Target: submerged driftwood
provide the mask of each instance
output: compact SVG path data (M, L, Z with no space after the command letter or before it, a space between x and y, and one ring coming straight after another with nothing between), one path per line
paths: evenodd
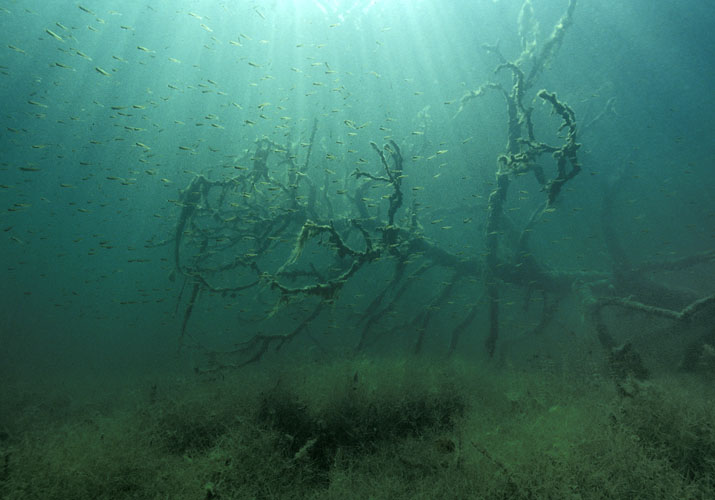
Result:
M482 310L486 311L488 327L484 342L489 357L494 354L499 337L502 291L506 286L524 290L527 299L537 292L544 300L537 331L547 328L562 299L577 292L619 382L629 374L643 379L647 374L632 346L617 346L601 315L605 307L616 307L684 322L698 314L713 314L714 297L698 298L667 287L649 278L648 273L658 268L691 266L714 261L713 252L675 262L650 263L639 267L631 264L613 232L611 194L606 194L602 215L606 247L613 263L612 270L572 271L551 268L531 253L531 240L536 223L555 210L565 186L581 172L579 157L579 123L572 107L546 88L533 92L538 78L555 56L572 22L576 1L572 0L549 36L541 45L535 42L533 14L528 0L522 8L519 30L523 51L515 61L509 61L496 45L483 47L498 60L495 74L510 73L512 86L490 81L461 97L457 114L467 113L469 102L495 90L506 103L506 147L496 160L495 186L488 197L484 229L485 253L459 256L425 236L416 202L406 206L401 182L409 172L398 143L391 139L384 145L370 144L379 161L380 172L359 168L344 180L343 211L337 212L338 200L328 197L328 176L321 182L310 164L319 122L314 121L304 161L299 163L295 145L260 139L233 165L240 173L214 181L198 174L181 193L178 204L181 208L174 233L174 275L181 276L191 292L186 302L180 336L182 345L188 341L192 313L202 291L231 298L252 289L257 297L272 297L273 307L267 316L242 321L251 325L248 335L239 329L234 350L214 351L192 338L192 345L205 351L210 361L198 371L212 372L259 361L271 347L279 349L329 316L345 285L379 266L385 278L365 292L369 297L355 321L360 336L354 348L361 351L380 337L411 334L414 351L422 350L428 328L465 285L477 290L468 305L448 328L448 353L456 351L461 338L472 329ZM513 178L531 174L542 189L544 198L521 229L515 227L504 212ZM561 144L548 144L537 139L530 100L542 100L560 120ZM428 293L423 303L410 304L411 312L398 321L388 321L400 303L405 302L415 281L432 274L444 277L441 287ZM288 309L292 312L291 326L263 331L261 324ZM389 190L380 204L368 203L365 194L372 186ZM318 261L303 256L307 246L324 252ZM589 127L604 116L605 111L589 122ZM553 174L543 164L554 162Z

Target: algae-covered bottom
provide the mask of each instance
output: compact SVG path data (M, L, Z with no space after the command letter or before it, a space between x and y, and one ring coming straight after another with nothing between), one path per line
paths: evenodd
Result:
M211 380L200 378L145 379L93 396L91 391L61 394L15 385L2 391L0 496L9 499L60 499L161 498L183 499L290 498L715 498L715 409L711 408L712 390L693 375L654 379L622 397L606 376L563 376L550 370L480 369L459 361L445 362L363 359L285 367L262 365Z

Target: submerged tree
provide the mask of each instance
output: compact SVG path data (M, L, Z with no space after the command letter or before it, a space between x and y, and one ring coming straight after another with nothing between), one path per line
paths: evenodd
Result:
M311 328L325 330L331 326L328 317L338 307L359 331L354 348L361 351L379 339L409 336L414 350L421 351L429 325L440 321L440 310L448 308L462 289L472 296L467 308L454 312L447 352L454 353L463 334L473 328L486 304L488 327L485 344L489 357L495 353L500 329L501 290L507 285L525 290L527 298L536 293L543 294L543 308L537 330L544 329L556 312L561 299L577 291L589 314L618 381L647 376L633 348L617 345L601 316L605 307L619 307L686 322L699 313L712 315L714 298L685 297L648 278L647 273L659 267L684 267L714 260L713 252L675 262L632 266L614 235L608 195L602 217L607 248L614 264L611 271L570 271L551 268L530 250L536 223L555 210L565 186L581 172L578 137L579 126L573 109L550 89L536 90L538 78L554 59L572 23L576 1L572 0L546 40L537 41L537 25L530 0L523 2L518 22L522 51L515 60L509 60L496 44L482 47L497 60L495 75L510 75L511 85L490 81L461 97L457 114L469 114L469 102L493 91L502 96L506 105L506 146L496 160L495 186L488 198L484 228L485 254L467 255L452 253L425 235L418 203L405 203L402 182L410 169L397 142L392 139L382 146L370 143L379 165L376 170L359 168L343 178L340 199L328 195L329 182L311 162L319 122L314 121L304 160L299 161L296 146L260 139L231 166L240 172L216 181L197 175L176 200L181 209L174 236L174 273L183 279L182 293L188 287L180 342L202 350L208 358L198 371L210 372L257 362L272 348L279 349L302 334L312 339ZM234 347L222 350L205 346L190 334L192 312L202 293L224 296L228 301L244 300L246 307L239 307ZM543 199L520 229L504 213L513 178L531 174L542 189ZM543 101L560 120L560 145L541 141L534 120L533 101ZM361 304L341 304L341 291L357 283L367 290ZM416 280L429 276L441 284L416 296L412 289ZM385 193L378 202L365 195L374 189ZM654 297L678 299L667 303L653 301Z

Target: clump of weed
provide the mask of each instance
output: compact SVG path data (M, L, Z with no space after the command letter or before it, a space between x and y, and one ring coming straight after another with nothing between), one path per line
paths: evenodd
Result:
M256 416L261 424L279 433L282 438L279 446L288 457L306 464L319 473L325 472L331 467L338 452L343 457L369 454L388 443L452 428L456 419L464 414L466 406L464 396L453 386L430 390L425 387L371 388L359 382L356 375L349 383L344 384L340 390L333 390L330 397L317 404L289 389L278 387L264 395Z
M216 442L227 430L224 416L217 413L183 405L177 405L172 408L165 410L157 420L155 434L158 439L158 443L162 449L172 454L179 455L192 455L205 452L214 446Z
M456 445L449 435L467 409L466 391L442 374L430 373L428 368L411 370L400 364L358 364L338 363L325 366L306 366L287 371L273 387L258 394L251 415L226 431L206 455L213 463L209 477L210 498L264 497L303 498L327 493L342 471L379 463L383 469L390 461L401 477L409 471L421 476L439 466L440 461L454 458Z
M634 397L625 399L613 420L625 428L633 435L654 455L664 459L687 480L704 484L711 488L715 486L715 410L710 403L704 401L701 394L695 394L682 387L672 388L666 384L658 386L651 385Z
M431 393L424 393L408 391L399 396L377 392L368 392L356 387L350 387L323 408L311 408L296 395L281 389L273 391L263 399L258 415L261 422L285 436L284 449L291 456L308 459L321 470L328 470L338 450L344 453L360 455L373 452L384 443L451 428L456 418L462 416L466 406L463 396L456 391L442 391Z

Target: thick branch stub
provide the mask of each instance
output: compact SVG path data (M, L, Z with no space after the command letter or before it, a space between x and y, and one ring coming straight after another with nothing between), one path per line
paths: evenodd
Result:
M686 322L691 320L693 316L709 307L715 306L715 295L711 295L695 301L679 311L648 305L628 298L614 297L609 297L598 299L594 306L598 310L608 306L618 306L627 309L638 311L648 315L666 318L676 321Z
M532 68L527 77L527 86L530 87L535 79L554 56L562 44L566 31L573 24L573 15L576 4L576 0L569 0L569 4L566 11L555 26L552 33L536 56L532 60Z
M581 145L576 142L576 135L577 131L575 115L572 109L566 104L559 101L555 93L551 93L543 89L536 94L541 98L551 104L554 113L559 115L564 120L559 130L568 129L565 145L553 152L553 155L557 162L557 176L546 184L546 190L548 199L546 209L550 208L554 203L564 185L581 171L581 166L577 157L577 152Z
M466 104L473 99L477 98L485 94L486 90L493 89L502 91L502 93L506 93L505 92L502 86L496 83L488 83L483 85L477 90L470 91L462 96L459 102L460 104L458 109L453 118L456 118L463 110Z

